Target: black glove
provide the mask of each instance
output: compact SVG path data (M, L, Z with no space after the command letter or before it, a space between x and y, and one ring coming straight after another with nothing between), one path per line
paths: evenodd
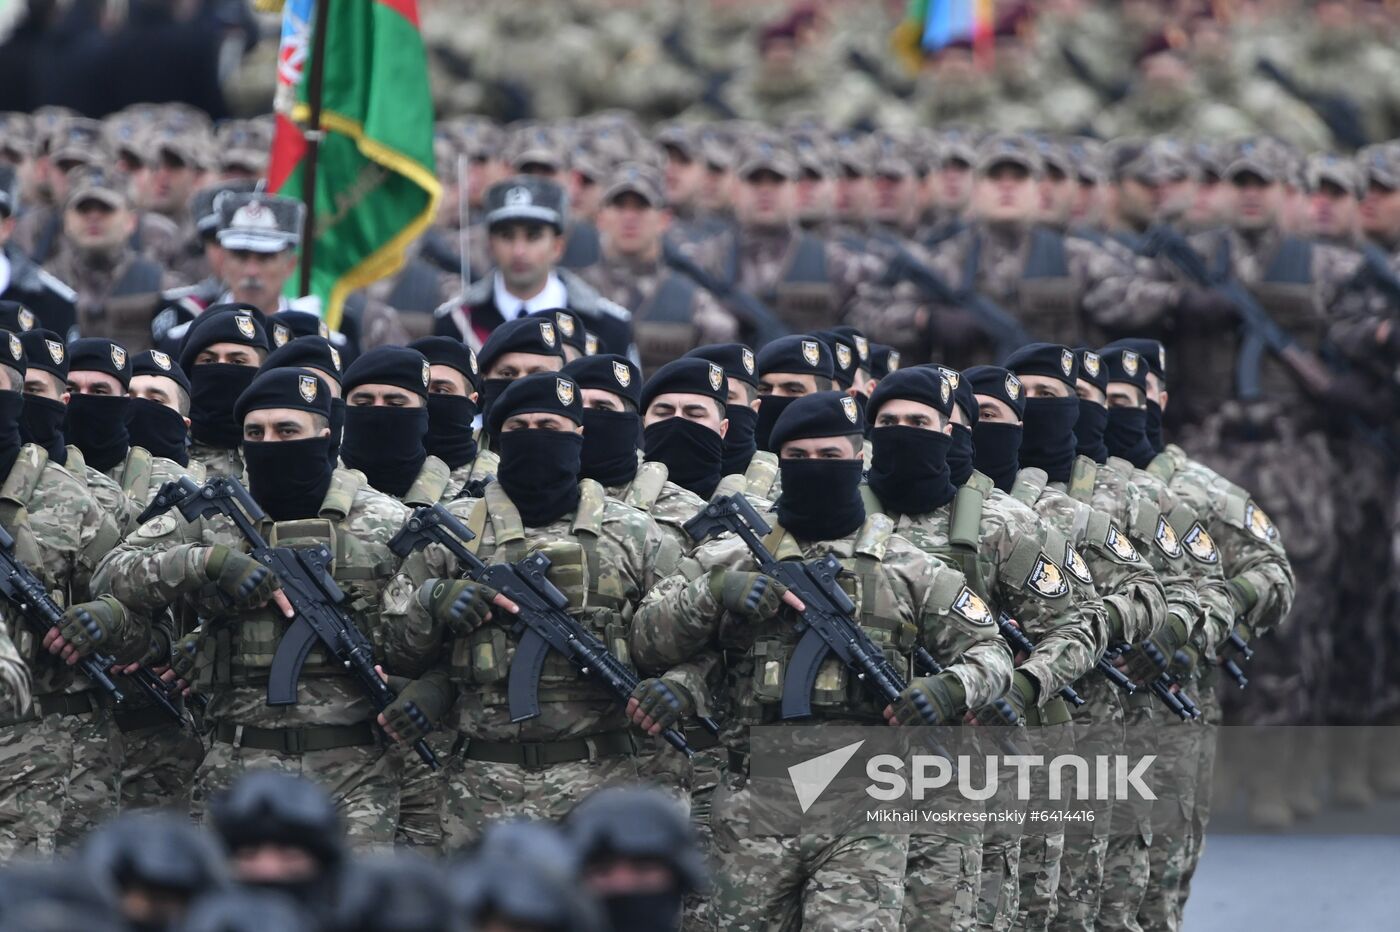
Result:
M201 635L197 633L193 633L178 640L171 646L171 655L170 666L178 678L188 683L193 683L199 660L199 650Z
M429 711L438 691L416 681L411 681L400 689L396 698L382 712L389 726L398 737L402 743L410 745L425 737L433 731L435 726L430 717Z
M1150 639L1136 646L1123 656L1127 663L1126 674L1140 685L1148 685L1166 671L1177 650L1187 642L1188 634L1184 622L1175 614L1169 614L1167 623Z
M418 594L420 604L427 609L433 618L459 636L468 634L480 627L487 620L496 591L487 586L468 580L431 579L422 584Z
M210 546L205 568L206 577L214 583L220 591L230 599L235 608L255 608L266 604L281 584L274 573L247 554L233 550L222 543Z
M762 621L775 615L781 607L783 597L788 590L783 584L761 573L716 569L711 571L708 582L710 594L728 611L748 621Z
M1034 706L1037 690L1033 681L1024 673L1017 671L1013 673L1010 690L995 702L984 707L977 712L977 721L985 725L1015 725L1025 720L1027 708Z
M676 682L662 678L651 678L641 681L630 696L638 701L640 712L649 717L664 730L672 728L696 712L695 701L688 690Z
M935 676L915 678L893 704L894 715L900 725L937 725L955 722L965 708L966 694L964 687L956 677L946 671Z
M113 640L117 630L126 620L126 610L122 604L110 596L104 596L95 601L76 604L65 610L59 632L60 636L82 657L86 657L100 649L105 649Z

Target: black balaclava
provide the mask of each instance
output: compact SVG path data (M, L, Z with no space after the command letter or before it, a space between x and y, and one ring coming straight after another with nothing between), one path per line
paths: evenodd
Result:
M952 428L951 442L947 458L950 480L955 487L960 487L968 481L976 467L972 429L964 425L954 424Z
M652 424L644 430L644 451L646 460L660 462L667 466L670 480L706 500L710 498L722 477L723 441L718 432L707 426L679 417L671 417Z
M861 460L781 459L780 464L782 486L777 505L778 520L782 526L800 540L815 541L840 539L856 531L865 520L865 511L859 488L863 472L863 464Z
M130 443L144 448L155 456L164 457L184 466L188 464L188 430L179 412L163 404L139 397L131 397L128 412L127 427Z
M1100 464L1106 461L1108 454L1104 441L1104 435L1108 418L1107 409L1103 403L1087 399L1079 399L1079 415L1075 425L1076 445L1076 453L1087 457Z
M1163 410L1157 402L1149 398L1147 402L1146 434L1149 442L1158 454L1166 447L1163 435Z
M24 395L19 424L20 435L23 442L36 444L48 452L50 460L61 466L67 463L66 439L63 430L68 408L60 401L36 395Z
M86 463L100 472L107 472L124 461L130 446L126 420L129 412L129 397L113 395L106 396L76 393L70 398L65 435L82 453Z
M333 471L328 455L330 437L317 437L303 440L262 442L244 441L242 448L252 496L273 520L280 521L309 518L317 515L329 489Z
M491 407L505 389L511 385L514 380L501 378L488 378L483 381L480 393L480 411L483 425L488 424Z
M364 472L373 488L398 498L406 494L421 471L427 454L423 444L428 428L429 417L427 409L377 406L348 406L341 456L347 466Z
M721 471L724 475L741 474L746 471L757 448L755 433L759 414L746 404L726 404L726 416L730 424L723 440L723 455Z
M772 429L779 417L793 401L798 400L794 397L770 395L761 396L760 406L756 418L754 433L756 445L756 449L768 452L775 452L770 445Z
M9 475L19 454L23 442L20 435L19 424L22 410L25 403L25 396L18 392L0 389L0 479Z
M684 905L684 895L678 888L659 892L619 894L601 896L599 900L609 920L610 928L619 932L667 932L680 928Z
M427 399L428 430L423 442L427 453L441 459L453 470L472 462L477 454L477 445L473 430L473 422L477 413L476 406L468 395L430 394Z
M614 488L631 482L635 477L639 465L638 442L641 432L641 417L633 411L610 411L586 408L581 415L584 434L580 463L580 477L595 480L607 488Z
M1020 467L1020 454L1023 435L1022 425L1006 422L980 421L971 431L975 468L991 479L997 488L1007 493L1011 490Z
M1146 432L1148 413L1145 408L1112 407L1108 411L1108 422L1105 438L1109 454L1126 459L1138 468L1146 468L1156 454Z
M234 404L259 373L257 367L222 363L208 363L191 366L189 372L191 390L190 431L196 441L221 449L235 449L242 442L242 428L234 416Z
M1020 463L1022 467L1044 469L1050 482L1069 482L1077 446L1077 439L1074 428L1079 415L1079 401L1076 396L1059 398L1027 398L1026 403L1023 432L1020 445Z
M518 509L525 526L538 527L549 524L576 510L580 494L578 485L580 476L583 436L572 432L534 429L507 431L495 439L495 447L501 457L497 480Z
M330 401L330 411L328 419L330 431L328 457L333 466L339 466L340 450L343 440L346 417L347 405L344 399L333 397Z
M929 513L952 501L957 489L951 481L947 458L953 443L952 437L937 431L914 427L898 425L873 428L870 433L873 462L866 481L889 513L903 515L921 515Z

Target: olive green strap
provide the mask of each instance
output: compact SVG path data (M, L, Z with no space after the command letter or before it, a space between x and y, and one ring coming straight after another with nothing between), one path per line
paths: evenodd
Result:
M1098 464L1089 458L1081 455L1075 458L1068 490L1070 497L1087 504L1091 501L1097 478Z

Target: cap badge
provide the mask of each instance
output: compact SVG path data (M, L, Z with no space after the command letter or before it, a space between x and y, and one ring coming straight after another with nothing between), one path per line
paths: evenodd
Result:
M64 346L61 342L45 339L45 345L52 360L55 365L62 365L64 358Z
M236 314L235 319L236 326L239 332L247 339L254 339L256 335L256 330L254 322L251 317Z
M1021 390L1021 384L1015 374L1008 373L1005 382L1005 389L1008 396L1013 402L1018 400Z
M542 340L548 347L553 348L557 345L556 341L557 339L554 326L551 322L542 321L539 326L540 335Z
M1060 367L1065 377L1069 377L1073 373L1074 365L1074 357L1072 351L1065 349L1061 352Z
M631 370L625 363L613 361L612 365L612 369L615 379L620 386L625 388L630 386L631 380Z
M573 406L575 395L575 386L573 382L559 377L556 381L556 395L561 404L568 406Z
M172 366L172 362L170 358L166 353L157 350L153 350L150 355L152 360L156 366L165 371L170 371Z
M755 373L755 356L752 350L745 346L741 352L741 359L743 367L747 373L751 375Z
M317 377L313 375L304 375L298 377L298 389L301 396L307 403L314 403L318 394Z
M115 344L110 345L110 354L112 362L115 368L119 370L125 370L127 359L127 352L125 348ZM50 349L51 354L53 349Z
M1122 360L1124 371L1131 377L1135 377L1139 370L1139 357L1134 351L1124 351Z
M849 396L843 396L840 401L844 413L848 420L853 424L857 423L859 412L855 399Z
M809 365L814 366L818 365L820 358L820 351L819 344L815 341L803 340L801 343L801 349L803 357Z

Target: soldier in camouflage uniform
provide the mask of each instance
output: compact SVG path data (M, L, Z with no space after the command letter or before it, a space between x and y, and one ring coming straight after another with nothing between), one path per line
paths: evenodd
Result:
M42 447L21 443L18 431L26 357L18 336L8 334L0 361L6 391L0 392L0 434L6 438L6 477L0 485L0 505L5 529L15 540L15 555L37 575L61 606L68 606L61 639L40 635L10 607L6 607L7 642L15 645L33 677L33 703L19 701L18 689L7 700L7 717L0 735L6 785L0 811L0 847L6 860L24 852L46 856L73 844L117 807L123 740L99 691L51 648L69 640L85 654L93 649L96 635L69 628L82 613L95 623L103 648L125 662L141 659L152 642L145 621L109 598L90 604L92 574L99 561L120 539L114 521L98 507L82 482L51 461ZM6 683L15 684L16 663L6 663Z
M189 443L190 382L184 372L169 355L157 350L148 350L135 356L132 361L132 373L128 393L132 399L127 420L128 435L132 444L148 450L154 456L176 464L198 482L204 482L203 468L189 460Z
M715 703L726 711L730 773L716 800L712 820L720 880L714 903L715 929L762 929L799 923L808 928L900 929L908 843L903 837L855 834L798 838L748 834L748 726L775 722L785 657L795 642L795 629L783 604L796 607L781 585L753 571L752 555L738 538L726 537L698 547L679 573L650 592L632 635L632 650L641 670L663 674L656 682L676 691L675 669L698 655L724 655L724 686ZM867 513L860 495L862 418L853 398L824 391L797 400L785 410L772 435L782 457L785 490L777 503L776 527L767 544L779 558L811 559L832 552L861 579L865 594L857 621L900 652L905 666L916 643L949 662L943 674L915 680L894 708L886 707L837 664L819 677L812 708L821 722L947 723L1006 692L1011 660L984 604L967 587L962 573L932 560L893 533L893 522L882 514ZM675 720L673 712L652 718L657 726Z
M342 441L345 418L345 405L341 383L343 375L342 358L335 346L322 336L305 335L287 340L269 354L259 368L259 374L279 368L294 368L318 376L326 383L331 395L330 437L332 462L339 463L339 452Z
M259 367L270 351L267 335L256 313L246 306L217 305L195 319L182 341L178 360L191 385L190 429L192 440L190 458L201 465L209 478L228 476L242 479L244 464L239 448L243 429L234 416L234 403L257 375Z
M419 352L429 361L428 430L423 443L428 453L446 463L451 471L442 499L446 502L459 496L469 484L483 485L493 479L498 467L498 458L495 453L481 449L477 443L473 426L478 414L481 397L481 375L476 353L458 341L442 337L425 337L409 344L409 348Z
M490 411L495 401L512 382L531 374L559 371L567 361L557 323L548 315L520 318L503 324L492 332L477 356L481 376L480 427L479 443L484 447L491 443L489 428Z
M387 658L396 671L419 679L399 697L417 702L427 718L459 733L443 796L442 827L447 846L454 849L476 838L489 820L506 816L558 817L589 790L605 783L636 781L648 763L642 755L657 745L628 727L621 703L564 658L553 653L545 660L540 688L542 714L524 723L511 723L505 686L518 638L508 623L512 603L497 599L488 587L457 578L457 561L435 544L409 559L387 596ZM681 555L674 541L643 513L606 497L597 481L580 479L582 392L571 378L540 372L512 383L490 408L488 428L499 443L502 470L481 499L458 498L449 509L477 535L468 545L484 562L516 561L535 551L551 558L550 580L569 598L571 610L624 662L632 615L646 591L675 570ZM394 725L404 740L420 737L407 723Z
M310 651L299 685L299 702L288 707L266 705L268 668L290 614L273 573L247 555L248 542L225 517L202 518L191 525L175 510L148 521L111 553L99 569L96 588L129 600L134 610L154 612L184 602L204 623L176 646L176 674L210 696L211 748L200 768L193 795L194 814L202 817L211 796L247 769L268 768L305 775L331 787L354 838L360 844L387 844L393 841L401 777L398 757L386 752L370 721L372 707L362 688L318 646ZM408 517L404 506L367 486L361 474L332 466L330 455L330 393L321 378L291 368L261 373L238 400L233 416L243 425L249 492L267 514L259 531L277 546L325 544L333 549L335 581L347 595L346 606L356 624L371 638L378 637L381 588L399 564L386 545Z
M775 468L777 452L771 448L770 436L778 418L798 397L834 389L835 362L830 349L818 338L807 336L789 336L773 341L759 351L756 361L758 376L759 407L755 430L756 448L772 457ZM776 491L765 489L758 493L772 500L777 497ZM774 490L780 480L774 475Z
M718 363L727 377L727 392L725 418L730 423L724 439L721 492L742 491L751 496L764 497L771 491L777 471L777 461L775 455L758 449L757 434L760 394L756 354L745 344L716 344L695 349L686 355Z

